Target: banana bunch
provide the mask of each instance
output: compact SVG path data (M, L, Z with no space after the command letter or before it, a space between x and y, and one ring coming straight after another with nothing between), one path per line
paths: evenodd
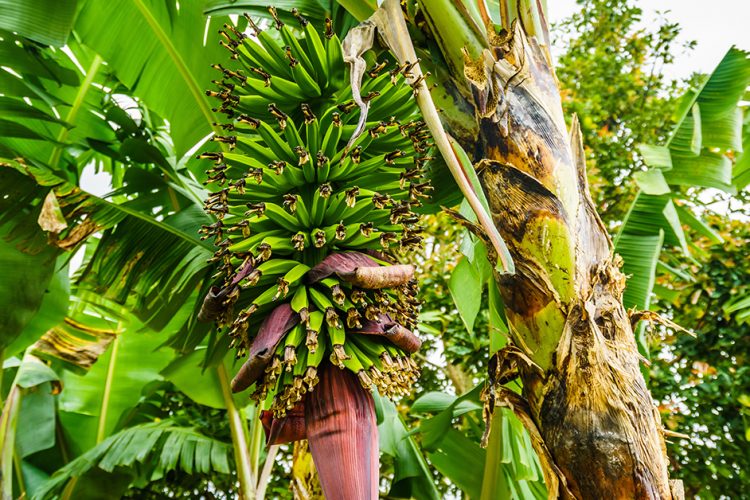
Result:
M387 62L373 62L361 85L361 99L367 107L366 121L349 85L349 70L343 60L341 44L328 19L321 35L298 13L299 29L294 31L282 23L271 6L274 32L264 31L248 18L255 37L249 37L226 24L221 42L231 53L231 65L214 67L221 72L217 90L206 92L221 101L216 110L230 118L222 127L228 134L212 138L222 144L222 152L204 152L198 157L212 161L207 183L212 191L204 207L217 221L202 228L203 238L213 238L218 249L212 259L218 264L217 283L206 296L198 319L226 325L239 356L249 357L231 384L236 392L255 385L253 397L280 418L316 386L318 368L325 360L355 373L364 387L374 386L386 396L405 394L418 376L418 368L409 355L419 349L420 341L413 333L419 304L413 266L398 264L398 257L421 246L419 217L413 210L431 189L422 172L432 146L411 94L415 91L403 78L413 66L407 64L387 70Z

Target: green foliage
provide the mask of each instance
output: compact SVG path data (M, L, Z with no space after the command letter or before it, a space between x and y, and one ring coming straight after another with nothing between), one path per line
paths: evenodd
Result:
M48 287L53 279L56 262L54 252L45 251L32 255L22 252L12 243L0 238L0 272L5 283L15 285L0 287L0 304L14 304L7 311L0 316L0 350L6 349L20 335L28 325L35 326L45 322L41 317L35 321L35 317L43 315L55 316L55 305L48 304L49 309L38 312L44 301ZM67 306L67 295L63 303Z
M211 131L212 124L216 119L202 89L212 76L210 66L224 54L223 49L217 44L204 45L203 36L207 22L201 11L201 2L184 2L177 8L176 3L149 0L115 1L84 1L80 7L75 29L82 42L104 58L110 65L115 76L136 96L148 103L149 107L169 121L176 151L179 157ZM211 34L220 26L221 18L217 18L208 24ZM128 40L127 50L123 50L122 40Z
M680 103L677 125L667 144L671 154L672 168L664 171L665 178L670 185L684 185L720 189L732 193L732 159L727 153L733 154L742 151L743 113L737 104L743 97L750 80L750 54L732 47L727 53L711 75L699 86L685 95Z
M415 401L411 409L411 414L432 413L436 415L421 420L419 431L422 438L422 448L426 451L431 462L437 469L472 498L495 498L498 494L515 498L546 498L541 470L529 438L522 425L510 411L499 410L492 422L492 432L497 434L497 438L486 450L480 447L478 440L483 430L481 418L482 403L480 399L482 383L459 397L448 395L444 393L427 393ZM496 454L496 469L486 467L487 460ZM460 417L458 428L454 428L454 420ZM493 495L485 497L485 491L495 491Z
M393 457L393 473L389 495L398 498L415 498L436 499L441 497L433 481L426 462L415 442L408 434L408 430L394 404L389 400L374 394L378 421L378 428L380 449L383 454Z
M740 498L750 489L750 477L747 472L750 459L750 374L748 355L750 351L750 325L726 310L726 306L750 296L750 266L745 255L750 236L746 223L714 217L710 221L713 226L721 228L720 233L727 243L711 247L711 253L700 259L701 271L695 273L695 280L687 284L668 274L659 278L658 285L670 291L673 299L659 301L660 312L695 332L697 337L660 330L652 345L658 349L650 369L651 390L660 405L663 421L668 429L688 435L690 439L668 438L668 447L673 467L673 475L685 481L686 497L715 498ZM699 245L705 245L706 240L698 240Z
M421 284L421 298L424 303L420 312L419 332L424 341L421 351L425 356L443 358L447 367L456 367L458 371L449 370L445 372L430 365L423 366L420 382L428 390L451 388L462 394L475 384L474 378L480 379L486 372L487 357L485 353L489 346L489 317L481 284L479 291L480 306L474 319L473 330L468 330L456 304L465 302L464 290L456 289L454 293L451 287L452 276L461 261L465 261L470 274L481 275L475 266L454 242L470 242L470 236L447 215L441 214L426 219L426 229L429 235L425 258L421 263L418 276ZM467 296L477 298L477 291L473 288ZM450 382L453 375L462 380ZM473 261L478 265L481 261Z
M132 467L138 463L143 464L150 469L150 479L161 477L165 472L179 468L187 473L205 474L209 472L226 474L230 473L230 459L231 445L208 437L189 427L180 427L170 420L132 426L111 436L59 470L43 488L35 494L34 498L42 499L51 497L62 489L71 478L82 476L92 468L97 467L107 472L112 472L118 467Z
M734 166L733 175L733 183L737 189L745 189L750 182L750 113L745 112L744 116L743 133L742 137L743 153L739 155ZM746 93L744 97L746 101L749 97Z
M152 384L146 388L145 393L138 405L129 415L130 424L135 425L167 419L182 428L190 428L214 441L214 447L219 443L225 443L231 447L231 432L225 410L214 408L197 403L174 385L166 381ZM166 492L172 492L176 497L203 494L208 491L213 491L216 498L232 498L237 494L238 482L234 457L230 454L227 456L230 472L226 474L211 470L201 473L194 470L189 474L179 467L171 470L165 470L163 476L148 477L146 473L139 475L130 485L124 496L128 498L163 498ZM202 385L207 383L205 376L194 377L194 385Z
M56 46L61 46L65 45L73 23L76 12L77 0L30 0L22 2L18 2L11 0L1 0L0 5L0 10L3 14L0 18L0 29L15 31L24 37L42 44Z
M6 354L18 354L27 346L31 344L39 338L39 332L45 332L59 324L64 320L69 307L71 291L70 286L69 269L67 265L60 267L61 262L65 261L65 257L58 257L56 265L58 269L54 274L47 287L37 312L24 328L21 333L10 345L5 348Z
M625 306L646 310L650 304L656 266L663 246L679 249L686 257L691 255L683 225L710 239L715 243L722 241L713 231L686 207L679 188L720 188L732 192L732 158L741 147L742 111L738 105L746 87L750 84L750 58L748 53L732 48L700 87L686 92L681 105L681 116L664 146L643 146L641 150L650 169L639 174L651 174L654 178L635 177L641 188L624 219L615 243L615 250L624 260L623 271L633 277L628 281L623 300ZM637 334L642 353L648 354L642 327Z
M587 158L587 165L594 203L606 224L621 221L635 192L636 186L627 180L633 172L643 169L644 161L635 147L641 143L658 144L664 141L672 126L672 115L676 107L673 97L679 88L677 83L668 81L662 73L663 65L673 62L675 52L691 47L692 43L682 47L677 40L680 30L679 26L661 17L644 29L643 10L630 0L579 0L580 10L553 30L555 42L563 52L555 68L562 87L563 108L569 117L574 113L579 116Z
M0 44L14 73L0 72L6 94L3 104L15 114L14 123L29 129L40 130L51 140L42 142L26 134L5 134L0 139L0 152L9 158L22 158L25 164L4 161L0 169L3 192L10 194L1 203L15 210L3 210L3 234L11 234L25 252L37 252L40 247L53 256L62 249L76 249L90 232L107 229L99 240L92 240L87 264L77 281L86 288L128 305L155 328L162 328L175 314L207 271L206 256L194 228L203 215L199 207L202 190L187 173L185 163L176 159L162 119L137 104L130 116L118 103L125 88L107 73L100 59L76 43L70 45L70 53L47 50L12 35L4 34ZM80 192L77 185L86 164L111 174L115 191L105 198ZM60 249L48 247L36 221L50 187L54 192L49 202L55 207L58 226L53 228L53 241ZM195 330L195 324L186 324L182 341L197 343L191 335ZM86 73L80 77L76 61L84 66ZM161 290L175 290L174 295L165 295ZM45 266L35 266L35 272L41 272ZM52 119L55 113L66 120ZM129 238L119 239L127 231ZM30 177L23 180L19 172Z
M158 373L168 362L171 356L169 352L164 350L154 351L156 343L151 334L118 335L107 350L87 374L78 375L67 372L63 378L64 388L60 399L61 421L64 429L69 433L74 449L82 451L87 450L106 436L110 435L125 411L134 406L139 400L142 387L148 383L158 379Z
M15 445L2 446L5 472L19 464L13 487L31 497L59 491L76 475L74 498L102 498L103 492L133 498L206 495L235 497L238 483L225 395L217 369L228 344L194 318L208 286L210 245L197 237L197 227L214 222L202 214L204 167L183 154L213 130L214 113L202 91L217 74L208 66L228 55L211 39L228 14L246 11L269 18L265 2L213 0L206 2L112 1L0 2L0 58L13 72L0 69L0 269L4 278L0 301L11 312L0 317L5 355L29 350L52 366L7 361L2 397L17 393ZM649 340L655 356L649 376L668 428L695 436L693 441L669 439L675 477L685 480L689 495L741 497L748 488L750 383L746 366L750 290L743 249L750 241L745 225L714 218L706 224L691 186L744 189L750 178L750 114L741 115L735 106L747 79L746 56L732 50L712 78L697 79L683 101L674 99L680 86L665 80L659 68L673 59L679 27L660 18L654 28L642 28L642 11L626 1L583 0L581 12L558 28L565 45L558 69L566 110L581 117L595 201L612 228L628 217L617 250L627 255L629 304L647 308L654 281L662 313L699 334L697 339L660 332L665 341ZM497 289L492 285L484 247L445 215L427 217L428 250L419 259L423 306L420 316L422 375L412 395L395 404L378 398L383 477L391 497L441 498L449 495L479 498L494 491L518 498L544 497L543 482L526 434L509 411L497 415L487 451L478 447L483 428L477 388L486 375L488 354L502 347L508 334ZM282 21L295 24L292 6L318 24L330 15L340 38L357 22L346 10L362 17L375 3L282 0L275 3ZM444 182L445 168L435 161L429 173L440 199L420 212L459 203L453 181ZM285 451L272 473L267 497L288 496L290 454ZM113 192L101 197L80 189L85 169L109 176ZM45 235L37 221L49 193L48 220L66 223L67 227ZM66 262L76 249L83 249L84 263L69 284ZM474 26L463 26L444 35L457 40L479 36ZM120 332L116 341L105 344L93 329ZM95 233L81 240L86 219L97 224ZM167 341L180 355L157 347ZM66 43L67 52L44 46ZM62 248L46 246L48 236ZM20 363L16 386L10 382ZM93 365L76 364L85 356ZM66 383L58 395L58 377Z
M480 310L482 294L482 281L475 268L465 256L458 263L450 276L449 287L460 316L467 330L472 334L476 317Z

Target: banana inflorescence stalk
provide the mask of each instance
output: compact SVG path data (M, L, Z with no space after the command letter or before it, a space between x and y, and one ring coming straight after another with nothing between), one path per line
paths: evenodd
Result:
M340 42L329 19L321 33L297 13L299 26L292 29L280 21L273 8L268 8L274 20L269 30L263 30L248 18L254 36L249 36L226 24L220 43L230 51L232 64L214 66L220 73L216 89L206 93L220 101L216 109L230 120L221 126L227 133L212 139L223 144L222 152L205 152L198 156L212 161L207 183L212 191L204 206L217 220L202 228L203 237L216 240L217 282L205 298L199 319L227 326L239 356L249 356L232 383L233 391L253 388L252 397L277 420L289 414L289 427L275 426L272 438L283 441L299 435L293 424L302 414L298 405L315 387L326 362L353 372L361 385L391 397L408 392L419 372L410 355L421 346L414 332L419 304L413 266L399 264L399 258L421 246L419 218L414 211L431 189L422 172L433 145L413 99L413 88L404 81L410 65L388 67L387 61L377 62L373 52L368 54L370 67L360 89L368 110L364 131L351 142L362 112L354 100Z

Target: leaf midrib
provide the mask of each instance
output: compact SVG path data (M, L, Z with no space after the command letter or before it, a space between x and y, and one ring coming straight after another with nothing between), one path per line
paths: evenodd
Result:
M191 94L208 123L214 134L220 134L220 129L214 124L216 120L210 108L203 97L203 93L195 79L167 34L162 28L160 24L149 9L142 0L133 0L133 3L142 15L156 37L167 52L187 86Z

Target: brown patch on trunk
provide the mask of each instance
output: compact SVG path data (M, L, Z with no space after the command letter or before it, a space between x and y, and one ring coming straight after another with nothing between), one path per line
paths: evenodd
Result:
M556 292L546 278L544 270L535 262L527 257L521 246L527 233L527 227L530 223L539 224L542 219L553 219L566 223L564 209L555 195L531 176L511 165L483 159L477 166L481 175L480 179L486 192L493 219L514 256L514 260L518 269L516 275L504 275L499 277L506 304L510 309L530 317L551 302L558 301Z
M565 211L560 201L548 188L543 185L534 177L510 164L489 160L482 160L477 164L477 168L481 175L481 181L484 186L492 186L491 191L485 187L494 220L504 239L513 241L517 244L522 241L526 233L526 225L532 221L537 221L541 218L553 218L560 219L565 222Z
M639 368L640 359L628 318L622 305L619 272L613 265L602 266L601 274L608 277L614 275L615 279L594 278L594 291L589 299L573 306L558 348L556 369L547 377L537 416L546 443L577 498L671 498L664 459L666 454L659 417Z
M526 276L518 274L502 276L499 280L503 299L506 310L512 311L520 319L527 316L532 315L540 311L550 303L555 301L550 289L540 285L538 281Z

